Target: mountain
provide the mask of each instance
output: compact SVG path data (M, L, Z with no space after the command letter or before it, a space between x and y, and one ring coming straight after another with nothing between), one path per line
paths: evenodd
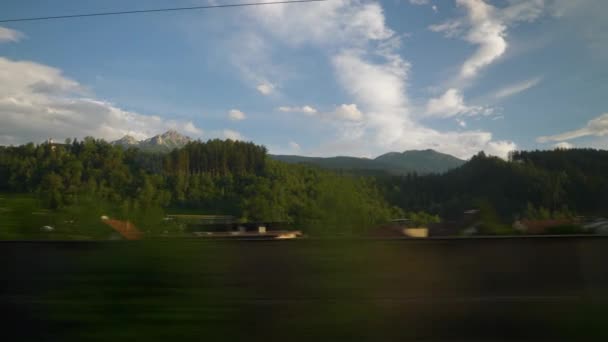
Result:
M451 155L428 149L426 150L413 150L401 152L389 152L374 159L342 156L324 158L320 157L309 157L293 155L269 155L270 158L280 161L293 164L306 164L328 169L343 170L362 175L405 174L413 172L422 173L441 173L460 166L466 162ZM184 146L193 139L172 130L140 141L127 134L122 138L110 143L121 146L126 148L135 147L148 152L167 152Z
M271 158L288 163L297 164L309 164L318 166L323 168L334 169L377 169L379 165L375 163L373 159L342 156L324 158L322 157L309 157L293 155L270 155Z
M128 135L126 135L120 139L111 142L112 145L117 145L125 147L135 147L139 145L139 141L134 138L135 137Z
M174 130L170 130L160 135L157 135L145 140L140 142L139 146L143 149L153 149L162 148L170 150L177 148L181 148L191 141L189 137L181 135L181 134Z
M456 168L464 164L466 162L451 155L438 152L431 149L425 150L411 150L400 153L396 152L391 152L381 155L373 160L397 169L414 170L420 173L442 173L450 169Z
M192 139L179 133L174 130L170 130L162 134L153 136L153 137L140 141L129 135L126 135L122 138L112 142L110 144L122 146L126 148L131 147L136 147L142 150L150 152L163 152L170 151L176 148L180 148L184 146L189 142L193 140Z
M466 162L453 156L429 149L427 150L413 150L401 152L390 152L382 155L374 159L341 156L325 158L317 157L308 157L293 155L270 155L270 158L288 163L299 163L318 166L322 168L347 170L360 174L377 174L381 173L398 174L404 174L412 172L423 173L441 173L460 166Z

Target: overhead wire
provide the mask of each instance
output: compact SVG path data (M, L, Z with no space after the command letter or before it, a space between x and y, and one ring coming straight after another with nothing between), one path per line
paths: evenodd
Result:
M182 11L199 10L223 8L246 7L271 5L304 3L317 2L324 2L330 0L286 0L284 1L256 2L250 3L237 3L229 4L207 5L183 7L161 8L154 9L132 10L107 12L87 13L51 16L32 17L5 19L0 19L0 23L35 21L51 20L76 18L121 15L136 14L160 12L171 12Z

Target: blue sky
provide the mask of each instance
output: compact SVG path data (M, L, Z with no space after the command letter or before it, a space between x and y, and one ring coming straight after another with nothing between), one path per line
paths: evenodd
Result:
M550 149L556 146L608 148L608 67L608 25L604 19L608 4L601 0L441 0L397 0L379 1L332 0L316 3L267 6L0 24L0 145L91 135L110 140L129 134L141 139L173 128L194 138L227 138L249 140L266 145L272 153L315 155L350 155L371 157L390 151L431 148L465 158L481 150L504 157L511 149ZM0 6L0 19L65 14L230 3L239 1L64 1L4 0Z

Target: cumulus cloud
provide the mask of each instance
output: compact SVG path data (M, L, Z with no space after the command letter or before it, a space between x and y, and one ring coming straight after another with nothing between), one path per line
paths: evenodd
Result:
M316 116L322 119L336 119L342 121L361 121L363 118L363 114L358 108L356 104L343 104L336 107L333 111L329 112L325 112L320 116ZM302 113L311 116L319 114L319 111L315 108L308 105L299 107L297 106L282 106L277 108L278 111L288 113Z
M465 9L467 13L466 18L453 19L440 24L429 26L430 30L443 33L448 37L454 37L459 36L471 44L478 46L477 50L464 62L460 70L460 77L464 79L475 77L481 69L492 63L504 54L508 46L506 38L508 26L520 21L533 21L541 15L544 5L544 0L511 0L506 7L498 8L481 0L456 0L457 5Z
M502 158L507 159L509 152L516 150L518 146L514 142L510 141L500 140L502 141L491 141L487 143L487 147L484 149L487 154L497 156Z
M338 106L334 112L335 116L338 118L353 121L361 121L363 118L363 113L357 108L356 104L343 104Z
M510 85L503 88L497 91L494 95L495 98L504 98L512 96L522 92L531 88L539 84L541 80L540 76L530 79Z
M234 141L238 140L242 141L245 140L244 136L240 133L238 131L227 129L226 129L222 131L222 134L225 139L236 140Z
M240 28L243 28L243 23L247 23L244 29L236 31L226 45L231 51L229 59L238 70L247 83L252 84L260 91L258 86L272 80L280 85L294 72L282 63L273 61L273 55L282 52L271 43L277 39L285 47L294 47L311 46L332 47L336 45L363 45L370 40L383 40L393 35L393 31L386 27L381 5L374 3L363 3L357 0L334 0L330 1L310 3L303 6L277 5L269 6L256 6L245 9L241 12L243 16L238 19Z
M406 82L410 64L393 55L384 63L374 63L367 60L360 54L350 51L334 57L334 63L339 80L344 88L351 93L364 108L366 113L363 123L364 133L338 140L330 146L325 146L317 152L327 155L343 153L349 149L358 155L367 154L375 154L373 150L362 150L360 141L373 141L377 151L433 148L463 158L467 158L484 149L489 154L506 157L508 152L517 146L511 141L492 141L492 134L488 132L476 131L452 132L441 132L424 126L412 120L406 90Z
M246 119L246 117L245 113L237 109L233 109L228 112L228 116L231 121L241 121Z
M554 141L565 141L587 136L604 136L608 135L608 113L605 113L587 122L586 126L582 127L582 128L554 135L548 136L542 136L537 138L537 142L544 143Z
M456 119L457 124L461 127L466 128L467 126L467 125L466 121L465 121L461 119Z
M294 106L282 106L277 109L282 112L301 113L309 115L313 115L318 113L317 109L314 108L308 105L305 105L300 107Z
M410 65L398 55L390 56L385 56L385 63L371 62L366 55L357 51L347 50L333 57L333 63L338 81L350 95L354 97L366 113L366 126L375 137L375 142L381 146L386 146L396 142L405 134L406 129L411 123L406 90L406 80Z
M512 142L493 141L491 133L480 131L465 131L443 132L429 128L416 121L412 115L407 90L410 64L399 55L401 37L387 26L382 8L378 2L367 3L357 0L335 0L300 6L261 6L243 11L248 17L244 31L235 34L241 42L244 34L253 37L256 49L252 55L242 54L243 48L235 45L235 54L239 54L240 62L244 58L256 74L252 78L259 84L263 80L280 78L275 69L264 66L281 64L273 61L272 47L322 50L328 55L337 81L351 99L347 103L356 103L356 111L340 107L327 115L317 115L319 119L333 118L331 127L335 130L335 135L320 143L318 150L312 149L308 152L323 155L335 154L374 155L391 150L433 148L465 158L485 149L487 153L507 156L504 151L515 146ZM309 109L287 106L277 108L283 112L298 112L311 115L320 113L311 105ZM469 112L488 113L492 109L471 107L462 102ZM358 120L337 120L340 115ZM460 24L454 25L466 29L468 25Z
M469 107L464 104L464 100L459 90L454 88L450 88L441 96L437 98L433 98L428 101L426 111L428 115L433 116L439 116L448 117L457 115L468 111Z
M560 142L553 145L553 147L557 149L569 149L574 148L574 145L570 143L566 142Z
M0 144L18 144L30 141L38 142L49 138L62 139L69 137L77 137L92 136L109 140L117 139L126 134L130 134L137 138L142 139L169 129L176 129L197 136L203 135L202 131L189 121L167 120L155 115L146 115L124 110L113 104L93 97L81 84L64 76L59 69L30 61L14 61L0 56Z
M364 3L354 0L335 0L326 2L312 3L308 4L304 7L290 6L259 6L249 9L248 12L253 20L264 28L266 32L283 41L294 46L309 44L321 45L350 44L359 42L363 43L369 40L383 40L391 36L395 33L386 26L382 8L379 3Z
M256 88L258 92L264 95L269 95L274 91L274 87L272 84L268 83L260 83Z
M450 88L441 96L437 98L433 98L428 101L426 109L426 112L428 116L445 118L460 115L474 116L475 115L487 115L492 114L493 110L490 108L486 108L479 106L469 106L465 104L463 97L459 90L454 88Z
M25 36L22 32L0 26L0 43L15 42L17 42L24 38Z

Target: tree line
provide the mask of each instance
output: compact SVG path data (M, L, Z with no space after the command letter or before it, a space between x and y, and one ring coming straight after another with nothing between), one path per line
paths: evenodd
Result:
M510 154L508 160L487 156L481 151L462 166L442 174L419 175L415 174L392 177L379 177L382 189L389 203L407 210L424 210L448 219L457 218L467 209L478 208L495 211L498 218L504 222L512 222L518 218L541 219L572 217L576 215L608 215L608 151L592 149L557 149L548 151L517 151Z
M161 220L164 213L175 211L204 214L232 215L244 221L289 222L301 229L320 234L357 234L393 218L408 218L420 225L461 217L464 211L472 208L483 209L483 217L508 225L520 218L536 219L569 218L579 215L608 215L608 151L589 149L559 149L551 151L519 151L511 153L508 160L487 156L482 151L460 167L441 174L390 176L383 175L363 176L302 165L288 164L270 159L265 147L248 142L225 140L194 141L169 153L151 153L132 148L126 149L89 137L82 140L70 140L63 144L29 144L0 148L0 192L35 195L46 208L56 210L79 207L88 202L90 208L98 208L102 202L118 216L138 220L146 225Z
M124 149L101 140L88 137L80 141L73 139L61 144L45 143L6 147L0 147L0 191L6 193L33 194L47 207L54 210L64 210L87 203L109 203L108 208L114 208L114 214L147 224L151 220L159 221L164 213L176 210L195 213L232 215L244 221L288 222L301 229L320 234L356 234L371 226L388 221L398 209L389 207L374 179L359 177L344 177L332 172L302 165L291 165L268 159L266 148L248 142L215 140L190 142L184 147L165 154L143 152L135 148Z

